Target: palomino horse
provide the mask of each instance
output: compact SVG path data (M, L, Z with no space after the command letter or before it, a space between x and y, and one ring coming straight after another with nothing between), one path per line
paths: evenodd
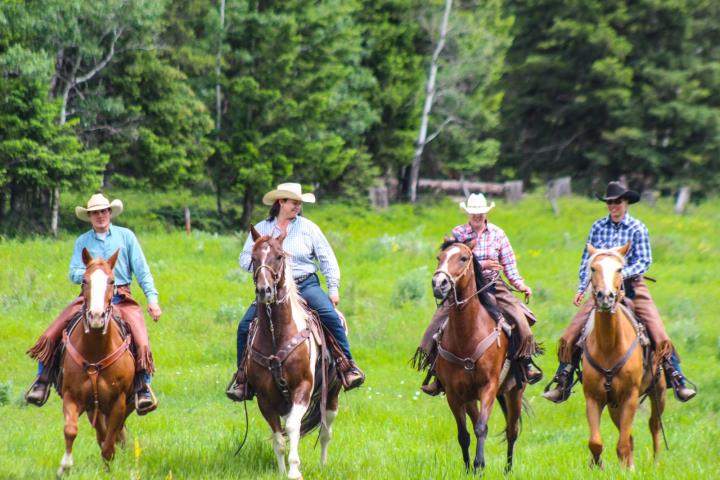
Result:
M135 373L134 360L130 349L131 339L130 335L123 339L118 326L112 318L112 298L114 287L113 268L117 260L118 250L106 261L101 258L93 259L86 248L82 250L82 259L86 266L82 289L84 300L81 322L68 335L64 334L65 354L62 362L63 374L61 392L65 422L64 433L66 444L66 451L61 461L58 477L73 467L72 447L78 431L78 417L85 411L96 432L96 437L106 464L113 458L116 443L124 438L124 426L126 418L134 409L127 405L133 391L133 381Z
M466 427L466 414L470 417L477 440L476 451L473 464L475 471L485 468L484 446L488 433L488 422L496 396L506 417L507 460L505 470L509 471L512 467L514 446L519 432L519 422L525 385L518 387L511 374L507 376L507 382L501 378L509 347L509 342L502 325L495 322L478 298L480 292L477 287L476 272L480 273L480 267L472 252L475 241L465 244L449 240L443 244L437 269L432 278L433 293L436 298L450 302L449 320L438 346L438 357L436 363L436 376L445 388L448 403L457 422L458 438L466 468L470 468L469 457L470 436Z
M588 244L589 264L591 276L592 294L595 301L595 312L592 328L585 341L583 356L583 388L586 401L586 411L590 432L589 447L594 465L601 465L602 441L600 433L600 422L603 409L607 404L612 419L619 431L617 450L618 457L625 466L633 468L633 448L632 425L639 403L639 397L644 392L651 396L651 414L649 425L653 439L654 456L659 454L660 443L661 415L664 409L666 384L664 376L660 374L655 362L649 360L645 366L642 348L638 348L639 339L635 328L622 307L618 308L623 298L623 286L622 270L630 244L624 246L611 249L597 249Z
M292 276L288 255L281 249L285 234L274 239L269 236L261 236L251 224L250 231L255 242L252 252L253 275L256 291L258 323L250 345L250 360L247 364L247 379L257 394L259 408L272 430L273 448L275 452L280 472L285 475L285 433L288 439L289 445L287 476L291 479L301 478L298 447L300 436L320 425L321 460L324 465L327 460L327 450L331 435L331 426L337 414L339 393L341 385L328 361L326 349L318 343L315 332L322 336L298 291ZM322 378L316 378L316 365L325 365ZM281 424L281 417L285 419L285 429Z

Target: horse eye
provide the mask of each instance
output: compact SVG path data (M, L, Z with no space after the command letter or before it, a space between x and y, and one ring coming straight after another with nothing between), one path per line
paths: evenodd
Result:
M114 279L109 279L108 282L109 285L113 285L115 283Z
M440 260L440 256L437 256L436 258L439 262Z
M465 256L462 256L461 259L462 262L467 262L469 258Z
M278 261L282 260L283 256L282 258L282 255L278 255L277 258Z
M593 272L595 272L595 268L594 267L590 267L591 272L595 273Z

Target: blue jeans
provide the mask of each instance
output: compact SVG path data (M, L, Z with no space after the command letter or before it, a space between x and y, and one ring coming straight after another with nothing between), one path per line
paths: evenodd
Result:
M673 348L670 360L671 365L675 368L676 371L682 375L679 356L674 348ZM560 374L566 367L570 366L570 364L560 362L558 368L556 372L556 376ZM683 383L685 382L680 382Z
M152 380L152 376L148 372L143 370L142 373L144 382L149 385ZM40 376L44 372L45 366L43 362L38 362L38 368L37 375ZM113 295L112 300L113 305L120 303L123 298L117 295Z
M348 359L352 359L349 343L345 330L339 317L327 294L321 288L317 275L312 275L298 285L298 291L310 308L318 312L320 320L330 331L340 346L343 352ZM250 325L256 314L256 304L254 301L250 306L239 324L237 332L237 365L239 366L243 356L247 341Z

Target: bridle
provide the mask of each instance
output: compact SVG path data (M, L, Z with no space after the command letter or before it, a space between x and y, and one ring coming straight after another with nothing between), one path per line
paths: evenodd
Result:
M465 276L473 261L474 255L472 251L468 252L470 256L469 260L461 272L455 277L445 268L439 268L434 272L433 277L440 274L444 276L450 283L455 305L459 308L461 308L470 301L473 297L478 295L496 283L494 281L490 282L465 299L461 300L458 297L456 285L458 280ZM449 293L438 303L442 303L446 301L450 293ZM461 243L453 244L454 245L461 245L469 250L469 247Z
M625 260L623 256L611 249L606 250L599 250L588 259L588 269L591 269L591 266L599 255L609 255L616 258L619 262L621 266L625 266ZM618 306L623 299L625 290L624 287L624 283L621 278L620 286L617 290L613 303L610 309L610 314L614 315ZM603 311L598 303L597 293L592 281L592 271L590 271L591 279L589 283L596 310Z
M81 307L81 314L82 316L84 333L87 334L90 332L90 319L91 313L87 307L87 301L84 301ZM110 317L112 313L112 295L110 300L107 304L102 316L103 324L103 329L102 334L104 335L107 333ZM87 281L83 278L82 285L83 290L87 286ZM113 295L116 288L113 280Z

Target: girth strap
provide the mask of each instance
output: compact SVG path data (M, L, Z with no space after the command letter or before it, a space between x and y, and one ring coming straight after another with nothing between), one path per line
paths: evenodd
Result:
M290 403L290 395L286 380L283 375L282 366L287 357L305 341L311 336L310 328L306 328L297 334L285 345L277 351L275 355L266 356L251 348L250 353L252 360L269 370L272 374L277 386L287 403Z
M583 348L583 354L591 366L605 377L604 387L608 405L614 408L617 407L617 403L612 392L611 384L613 379L622 368L626 364L634 350L636 349L639 343L638 337L635 338L632 343L621 359L611 368L607 369L599 365L595 359L593 359L587 347Z
M500 333L505 323L504 319L501 320L491 333L480 342L477 346L471 357L461 358L449 351L443 348L439 342L437 346L439 354L447 361L456 365L463 366L468 372L475 370L475 364L480 357L488 350L493 343L497 341L498 348L500 345Z
M130 348L131 340L131 336L129 333L121 345L111 353L99 361L94 363L88 362L73 345L66 331L63 331L63 342L69 355L77 365L81 366L90 379L92 387L94 400L94 410L92 422L92 426L95 427L97 417L99 410L99 395L97 383L100 372L115 363L122 355L126 351Z

